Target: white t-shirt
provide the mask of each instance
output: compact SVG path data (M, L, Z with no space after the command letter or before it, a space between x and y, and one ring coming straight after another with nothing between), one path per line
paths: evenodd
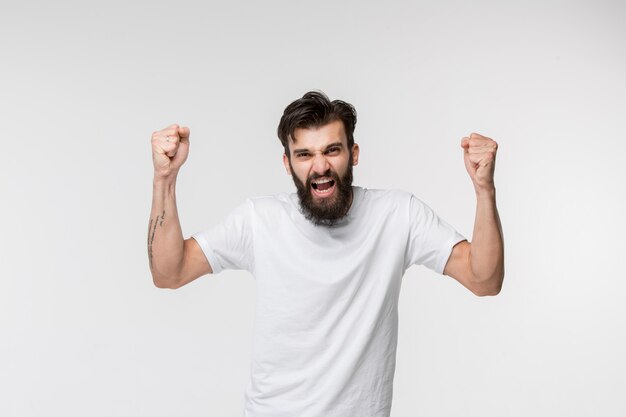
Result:
M296 193L249 199L230 214L222 223L192 236L200 245L215 274L227 268L249 270L255 278L257 294L250 381L245 392L245 417L388 417L391 409L397 340L398 319L397 308L402 276L410 265L421 264L441 274L454 245L465 239L421 201L409 193L397 190L375 190L353 187L354 199L347 216L333 227L315 226L301 214Z

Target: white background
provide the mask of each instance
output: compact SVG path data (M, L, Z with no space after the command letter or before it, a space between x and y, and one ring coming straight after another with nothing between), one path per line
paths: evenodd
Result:
M0 8L0 154L0 416L178 416L241 416L249 371L255 283L248 273L230 272L204 277L176 291L154 288L148 268L146 241L152 190L151 132L176 122L191 127L191 155L180 174L177 192L179 212L185 237L215 223L246 197L294 190L281 164L281 147L274 131L285 106L312 88L356 105L359 117L355 134L362 152L354 183L369 188L402 188L415 193L462 233L471 238L475 203L473 189L462 162L461 137L475 131L499 141L496 185L506 244L506 279L499 296L478 298L452 279L415 266L405 274L400 303L400 330L392 416L626 416L626 280L624 259L626 152L626 3L619 1L328 2L324 1L122 2L2 1Z

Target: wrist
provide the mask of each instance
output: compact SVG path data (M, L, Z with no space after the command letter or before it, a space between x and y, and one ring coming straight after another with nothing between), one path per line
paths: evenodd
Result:
M172 175L164 176L158 175L155 173L153 180L153 188L158 189L174 189L176 184L176 179L177 179L176 175Z
M478 199L479 198L494 198L496 191L495 186L496 185L492 184L488 186L476 186L475 184L475 193Z

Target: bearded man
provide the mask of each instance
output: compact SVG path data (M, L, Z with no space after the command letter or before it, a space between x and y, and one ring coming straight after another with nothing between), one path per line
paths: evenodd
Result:
M360 148L354 141L356 114L353 106L340 100L330 101L322 92L309 92L286 107L278 128L278 136L284 148L283 163L296 185L297 193L247 199L221 222L184 240L178 219L174 191L177 173L189 154L189 128L174 125L153 133L154 191L147 250L154 283L159 288L178 288L201 276L227 269L245 269L254 275L257 293L251 378L245 392L245 417L390 417L398 326L398 302L402 276L411 265L421 265L453 278L478 296L499 294L504 277L503 240L496 204L493 178L497 145L492 139L474 133L461 140L466 168L476 191L477 207L472 244L411 193L398 190L374 190L353 186L352 167L358 164Z

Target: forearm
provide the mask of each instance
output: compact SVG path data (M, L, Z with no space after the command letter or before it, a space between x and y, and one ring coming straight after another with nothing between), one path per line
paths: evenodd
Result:
M504 273L504 258L503 237L501 225L496 205L495 187L487 190L476 190L477 204L476 215L473 233L473 239L471 244L470 263L474 279L479 283L492 289L498 293L502 284Z
M178 278L179 273L182 266L184 249L184 240L177 212L175 192L176 178L164 179L155 176L153 183L153 194L152 207L149 224L148 237L148 251L149 263L154 282L157 287L174 287Z

